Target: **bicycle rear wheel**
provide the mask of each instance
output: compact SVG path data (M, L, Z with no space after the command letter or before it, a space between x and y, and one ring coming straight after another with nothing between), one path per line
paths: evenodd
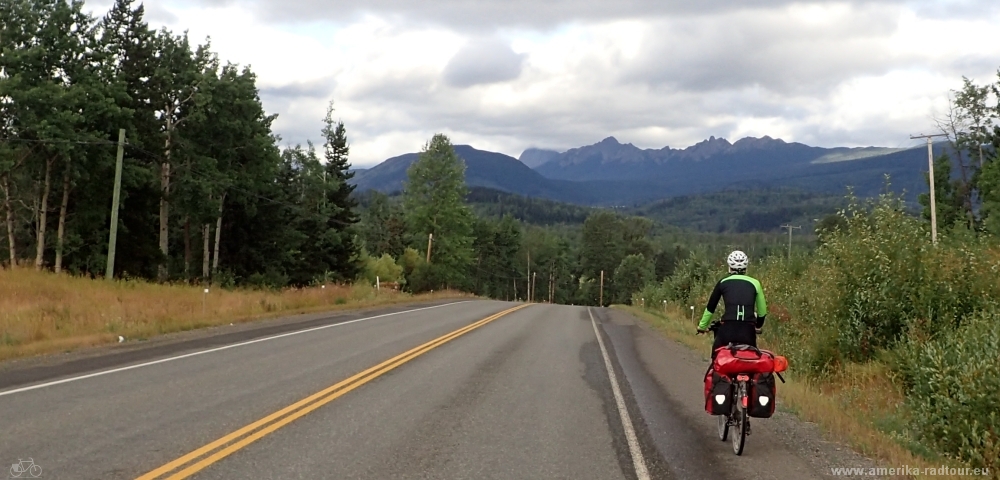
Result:
M729 428L729 415L717 415L718 423L718 433L719 439L723 442L727 440Z
M734 422L732 436L732 446L734 454L741 456L744 449L746 436L748 428L748 420L747 411L740 404L735 407L736 411L734 414Z

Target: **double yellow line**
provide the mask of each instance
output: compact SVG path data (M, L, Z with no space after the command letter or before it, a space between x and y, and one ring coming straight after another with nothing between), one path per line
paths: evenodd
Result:
M265 436L399 366L447 342L508 314L528 306L523 304L495 314L433 340L394 357L350 377L340 382L220 438L139 477L138 480L150 480L162 477L184 466L184 468L166 477L172 480L187 478Z

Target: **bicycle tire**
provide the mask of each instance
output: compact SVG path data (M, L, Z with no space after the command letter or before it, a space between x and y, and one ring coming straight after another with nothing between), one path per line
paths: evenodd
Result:
M729 425L729 421L730 415L728 414L726 415L718 415L718 435L720 440L724 442L728 439Z
M42 473L42 468L38 465L33 465L29 468L28 472L31 477L36 478L40 477Z
M748 416L746 411L741 404L737 407L736 418L736 424L732 433L732 445L734 454L738 456L742 455L745 445L746 435L748 427Z

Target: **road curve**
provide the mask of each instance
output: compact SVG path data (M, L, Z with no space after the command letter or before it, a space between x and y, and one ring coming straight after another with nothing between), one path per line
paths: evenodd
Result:
M149 478L289 478L391 479L396 478L596 479L695 478L820 478L815 464L768 431L768 420L756 422L743 457L733 457L727 445L714 439L714 419L701 412L701 365L696 356L636 325L631 317L618 312L580 307L473 301L318 325L293 333L161 356L125 365L30 383L17 371L0 371L0 386L5 375L18 376L20 383L0 390L0 463L8 466L28 457L43 468L43 478L136 478L152 472Z

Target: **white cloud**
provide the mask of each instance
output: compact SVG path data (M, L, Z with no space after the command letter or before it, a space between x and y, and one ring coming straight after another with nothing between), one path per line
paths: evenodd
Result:
M930 128L932 116L943 111L948 90L959 87L962 74L981 82L995 81L1000 58L1000 10L990 2L950 1L951 9L927 2L765 2L627 0L619 2L461 0L344 2L337 0L230 1L146 0L150 22L180 32L187 29L196 43L211 35L213 47L224 60L253 66L267 112L280 114L274 126L287 144L317 139L326 105L331 99L348 128L354 164L366 167L392 156L418 150L434 132L451 134L455 143L467 143L517 156L526 146L566 149L597 141L609 135L645 148L684 147L712 135L730 138L765 135L822 146L897 145L909 134ZM108 5L88 5L103 14Z

